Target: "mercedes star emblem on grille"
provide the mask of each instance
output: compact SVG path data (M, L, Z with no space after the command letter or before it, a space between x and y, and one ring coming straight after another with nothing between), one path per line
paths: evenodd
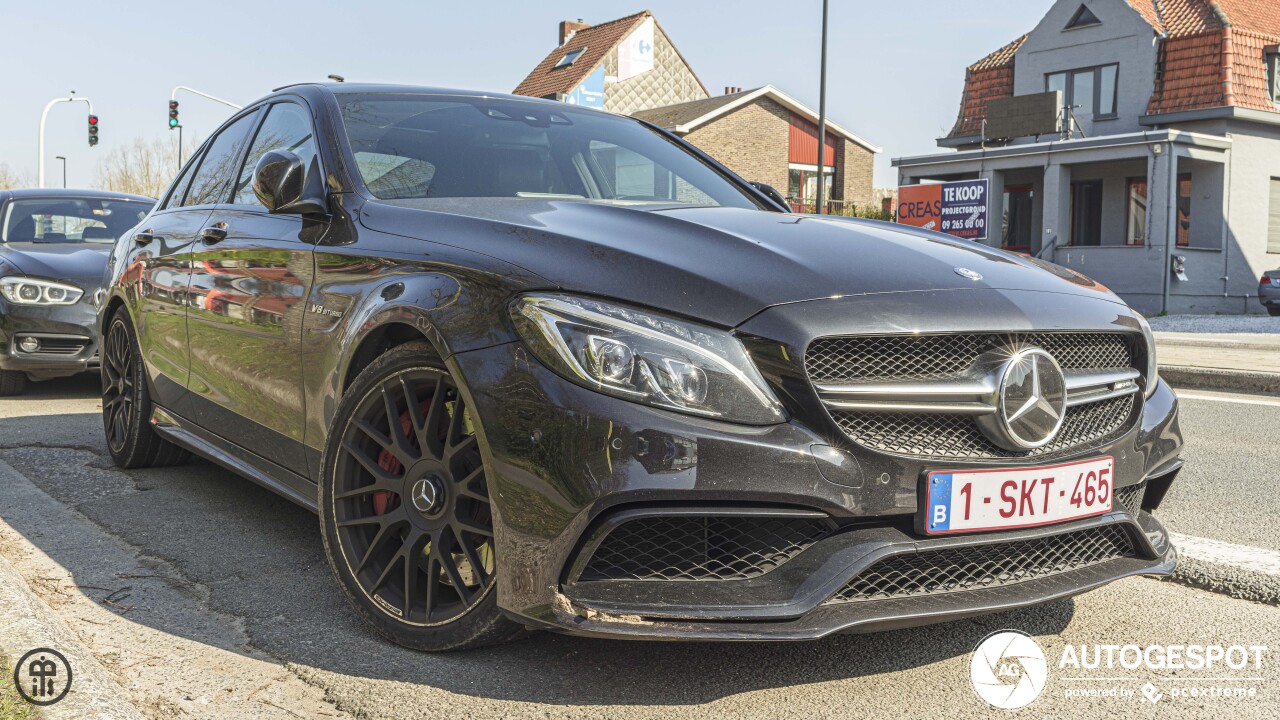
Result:
M1037 347L1028 347L1014 352L998 369L996 375L997 413L979 418L979 426L991 441L1001 447L1013 451L1023 451L1044 447L1057 436L1066 415L1067 395L1065 376L1059 365L1049 353Z

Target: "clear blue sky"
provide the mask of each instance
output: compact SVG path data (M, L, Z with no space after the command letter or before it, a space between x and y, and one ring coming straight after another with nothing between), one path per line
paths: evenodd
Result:
M117 3L75 0L34 1L4 0L0 118L0 161L35 176L37 125L44 102L73 90L92 99L102 124L100 145L87 147L83 104L57 106L46 128L48 184L60 184L59 154L69 157L69 184L84 186L93 180L97 163L116 144L138 137L167 137L167 101L170 90L181 83L233 101L249 102L279 85L340 74L353 81L399 82L509 92L555 44L557 22L567 18L599 23L649 7L713 94L730 85L750 88L771 83L817 108L820 0L529 0L443 2L436 0L271 2L267 0L223 0L210 4L133 0ZM965 66L1035 26L1051 0L909 0L870 2L831 0L828 113L837 122L885 149L877 161L876 185L896 184L889 158L935 151L934 139L949 130L957 112ZM229 109L188 95L180 98L184 127L203 139L224 120Z

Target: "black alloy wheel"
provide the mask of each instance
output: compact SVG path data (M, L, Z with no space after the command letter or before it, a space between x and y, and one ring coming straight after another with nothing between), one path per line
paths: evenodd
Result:
M160 467L181 464L189 458L188 452L159 436L150 424L153 406L135 333L125 312L120 310L112 318L103 340L101 366L103 422L109 451L115 464L123 468Z
M322 491L322 519L330 562L351 599L375 628L399 643L422 649L441 650L478 646L507 639L515 627L498 613L493 591L496 572L492 517L485 470L473 419L452 377L443 369L422 365L423 343L410 343L418 352L390 351L362 373L340 407L326 457ZM394 367L401 357L413 359L410 367Z
M115 318L104 341L101 362L102 384L102 402L104 426L109 448L113 454L123 452L128 439L129 427L135 399L134 376L134 357L123 318Z

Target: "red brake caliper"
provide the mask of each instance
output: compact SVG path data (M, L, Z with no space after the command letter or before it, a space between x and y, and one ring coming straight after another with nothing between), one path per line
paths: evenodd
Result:
M372 499L375 515L382 515L395 509L400 505L401 501L399 494L389 491L381 490L372 493ZM394 475L402 474L403 466L390 451L384 449L378 454L378 466ZM410 445L416 447L417 442L413 432L411 419L407 410L399 416L402 434L410 441ZM421 417L426 417L432 400L428 399L423 401L420 407Z

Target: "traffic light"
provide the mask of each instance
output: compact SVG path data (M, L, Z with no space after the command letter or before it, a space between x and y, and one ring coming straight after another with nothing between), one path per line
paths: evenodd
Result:
M95 147L98 143L99 123L99 119L97 115L90 114L88 117L88 144Z
M169 117L168 124L171 129L177 127L179 124L179 115L178 111L179 103L175 100L169 100Z

